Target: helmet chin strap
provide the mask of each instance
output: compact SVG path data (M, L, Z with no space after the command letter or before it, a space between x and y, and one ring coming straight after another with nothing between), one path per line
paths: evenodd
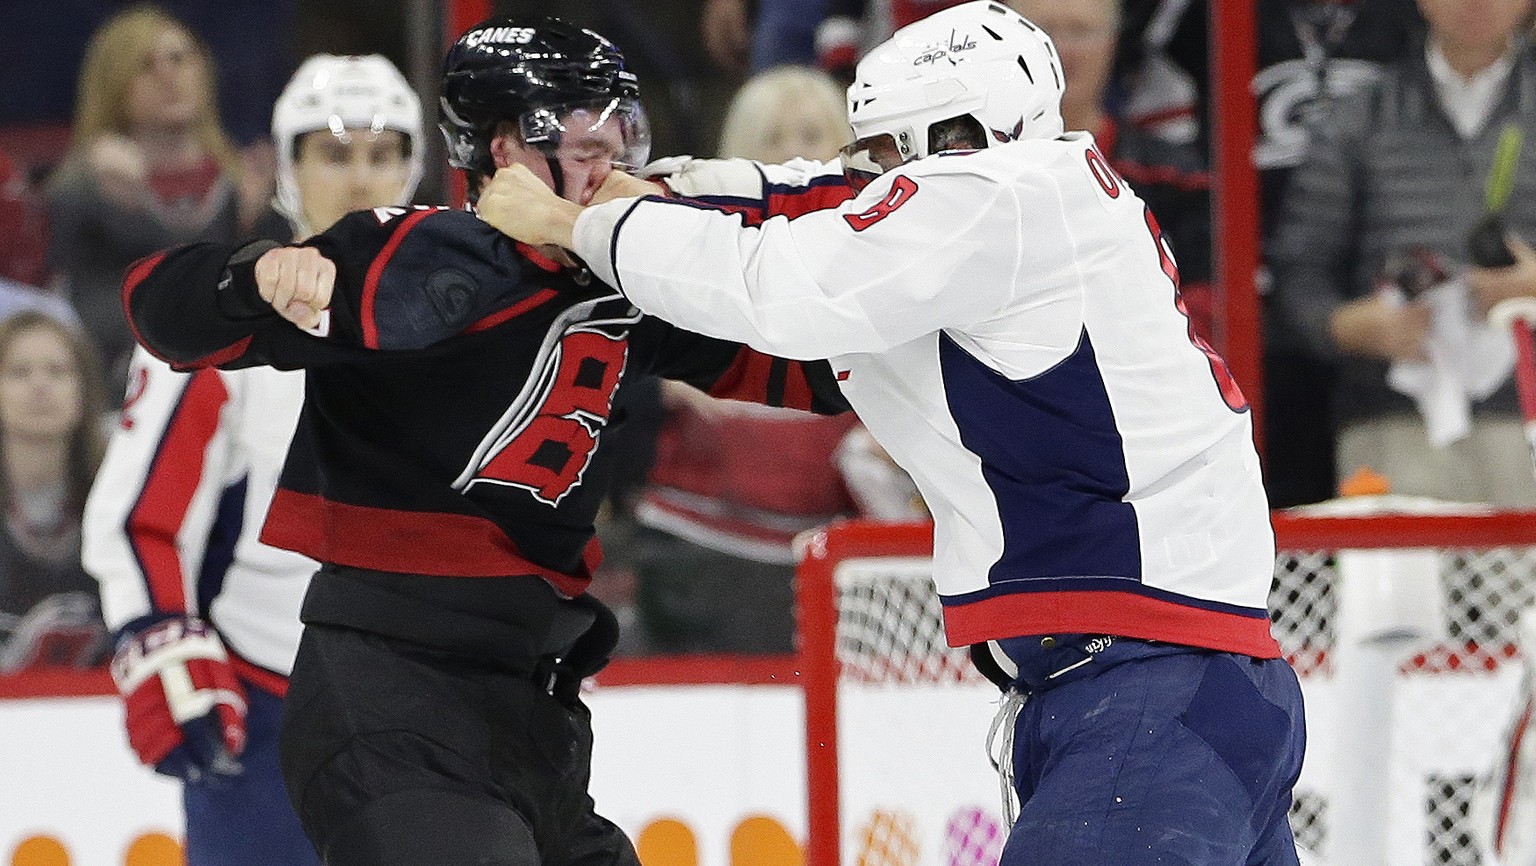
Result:
M555 157L546 155L545 159L550 172L553 183L553 189L557 196L564 198L564 184L563 171L558 160Z

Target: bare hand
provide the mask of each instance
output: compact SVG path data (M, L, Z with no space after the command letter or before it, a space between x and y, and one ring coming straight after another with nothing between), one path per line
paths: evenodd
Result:
M750 31L745 0L706 0L701 13L700 28L706 50L715 63L722 69L740 74L748 70L750 55Z
M1425 343L1430 329L1431 315L1427 305L1415 302L1398 304L1375 296L1343 304L1335 310L1330 322L1332 335L1341 349L1348 353L1392 360L1427 361Z
M656 195L666 195L669 190L659 182L637 178L616 170L611 172L593 195L590 204L599 204L616 199Z
M1512 233L1507 233L1505 242L1517 261L1512 265L1499 268L1469 268L1466 275L1467 284L1476 302L1479 315L1483 315L1501 301L1512 298L1536 296L1536 250Z
M127 137L117 134L108 134L101 137L90 147L86 159L98 186L104 196L119 206L133 210L143 209L150 194L147 186L148 164L141 147Z
M284 318L305 329L311 329L320 325L322 312L330 305L336 274L335 265L318 251L308 247L279 247L265 253L255 262L254 273L259 295Z
M555 245L569 249L572 245L572 236L576 219L581 213L581 207L556 195L547 185L524 166L516 164L499 169L480 195L476 208L480 217L501 232L517 240L534 245Z

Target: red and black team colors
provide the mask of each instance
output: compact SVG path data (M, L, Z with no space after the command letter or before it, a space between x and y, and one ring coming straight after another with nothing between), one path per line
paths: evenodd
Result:
M633 847L615 826L595 814L586 790L591 742L578 682L604 664L617 634L612 613L584 593L599 557L592 526L609 471L600 437L623 420L613 412L615 394L636 376L653 374L687 382L715 395L834 414L847 408L826 363L785 362L645 316L583 268L561 265L509 239L470 213L436 209L384 208L352 214L306 243L335 265L334 291L321 324L306 332L278 315L260 293L255 264L275 243L188 245L140 262L125 277L124 302L140 343L178 368L269 366L305 370L306 398L262 539L321 561L303 606L305 629L288 692L282 751L284 777L305 830L328 864L636 864ZM591 151L617 123L639 117L633 82L615 48L594 33L542 19L486 22L463 35L449 57L444 100L463 147L454 164L485 174L493 140L549 170L554 190L586 203L618 154ZM500 99L475 103L452 83L465 70Z
M305 635L290 691L289 722L298 765L288 781L301 816L316 842L324 844L332 811L366 811L367 802L319 805L292 785L340 763L328 753L346 745L322 724L310 728L305 702L334 703L356 688L360 700L421 705L424 722L445 711L425 690L377 680L387 672L377 664L321 659L331 695L307 688L302 667L331 641L316 637L316 624L369 634L349 641L344 656L395 653L432 659L494 681L524 677L543 665L572 709L577 682L604 661L616 632L609 612L583 594L599 556L592 528L609 469L598 446L616 392L629 377L650 373L685 381L715 395L832 413L846 408L827 364L778 360L641 315L617 292L513 242L468 212L393 208L352 214L308 243L337 264L336 290L323 333L302 331L277 315L257 294L252 265L273 244L188 246L145 261L129 271L124 303L144 345L179 368L258 365L306 369L307 397L262 540L322 561L304 604Z

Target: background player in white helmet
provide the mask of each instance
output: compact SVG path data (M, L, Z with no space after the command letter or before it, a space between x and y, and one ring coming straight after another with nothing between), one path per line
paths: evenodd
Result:
M126 703L129 742L143 762L184 781L188 863L193 866L319 863L289 804L278 766L277 735L286 683L300 636L299 606L316 563L301 555L262 544L258 538L303 400L303 374L262 368L178 373L140 348L135 351L125 408L88 503L84 523L84 562L100 583L106 620L121 635L113 672ZM349 211L407 203L422 173L422 122L419 100L401 74L385 58L316 55L303 63L276 103L272 129L279 159L275 208L287 219L297 240L325 228Z
M1275 550L1247 404L1221 359L1193 333L1179 297L1177 265L1151 211L1110 167L1087 132L1063 133L1059 104L1064 82L1053 44L1038 28L999 3L973 1L905 27L861 62L849 96L849 185L868 187L839 205L833 165L683 164L669 182L674 192L728 194L732 213L658 195L581 208L553 197L525 171L504 168L481 196L480 215L519 241L567 246L643 310L691 329L794 358L829 358L844 394L881 445L912 475L935 518L935 576L951 645L978 645L977 660L1016 695L1000 722L1020 811L1001 860L1004 865L1197 863L1212 866L1291 866L1298 861L1286 816L1303 755L1304 727L1299 686L1270 633L1266 604Z

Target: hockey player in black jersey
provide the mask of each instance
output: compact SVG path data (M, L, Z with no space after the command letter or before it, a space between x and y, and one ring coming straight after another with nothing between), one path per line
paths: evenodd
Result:
M586 788L592 741L578 682L604 664L617 632L611 612L583 593L599 556L592 525L608 469L601 443L618 389L635 376L652 373L688 382L712 394L830 413L846 409L827 364L783 361L684 331L642 314L578 264L515 243L467 211L389 208L355 213L300 246L197 244L137 262L125 277L124 302L141 343L178 368L266 366L306 369L306 401L262 539L321 561L303 608L305 632L291 678L282 746L285 783L306 831L329 866L636 864L633 846L615 826L595 814ZM598 35L552 19L494 20L471 29L452 47L444 67L443 108L452 164L467 171L471 193L498 167L523 163L571 202L592 201L614 167L643 163L647 136L635 82L617 49Z

